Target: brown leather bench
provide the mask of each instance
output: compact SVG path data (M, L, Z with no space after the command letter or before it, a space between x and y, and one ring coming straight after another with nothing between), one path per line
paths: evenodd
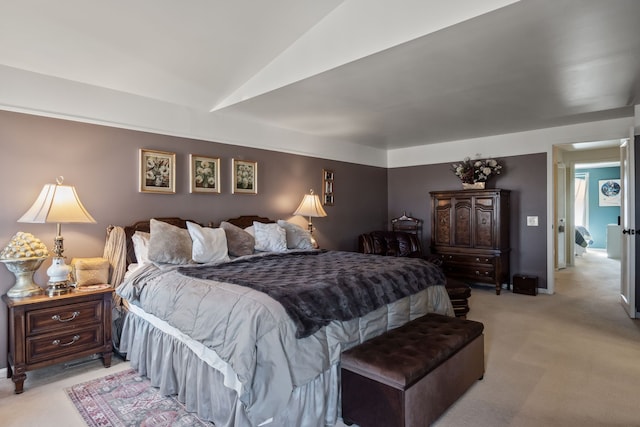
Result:
M360 253L388 256L411 257L419 257L440 266L442 262L440 258L436 256L428 255L423 255L421 244L417 235L410 233L399 231L375 231L359 235L358 240L358 249ZM468 300L471 295L471 289L469 285L457 279L447 278L446 289L452 303L456 317L466 318L469 309L469 305Z
M354 423L362 427L422 427L430 425L474 383L484 375L484 350L483 323L435 314L428 314L343 352L341 357L342 415L344 422L350 425Z

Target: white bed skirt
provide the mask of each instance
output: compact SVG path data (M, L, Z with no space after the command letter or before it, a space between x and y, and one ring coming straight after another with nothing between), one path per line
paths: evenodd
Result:
M212 350L184 334L164 321L131 304L124 321L120 343L120 351L126 354L133 368L150 379L163 395L176 395L179 401L185 404L187 410L195 413L203 419L214 422L217 427L273 426L282 427L334 427L341 415L339 355L341 351L429 312L434 312L453 316L454 312L446 290L443 286L432 286L416 294L399 300L338 327L331 332L338 337L347 330L352 334L349 342L332 347L331 359L334 363L308 383L294 388L284 409L279 410L265 406L264 402L250 402L250 393L245 393L234 370ZM255 414L262 414L254 425L249 420L257 418Z
M135 369L142 375L147 376L163 395L175 395L180 402L184 403L187 410L195 413L202 419L213 422L218 427L238 427L251 426L243 404L239 398L241 387L231 368L218 358L215 352L194 341L162 321L142 311L138 307L133 307L124 320L120 348ZM311 382L294 390L285 410L258 425L284 427L333 427L339 418L339 364L335 364Z

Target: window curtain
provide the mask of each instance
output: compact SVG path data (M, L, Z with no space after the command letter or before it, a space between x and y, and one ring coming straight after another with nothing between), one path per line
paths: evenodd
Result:
M574 209L575 213L574 220L576 226L587 226L587 207L588 199L587 195L588 173L576 173L575 178L575 196Z

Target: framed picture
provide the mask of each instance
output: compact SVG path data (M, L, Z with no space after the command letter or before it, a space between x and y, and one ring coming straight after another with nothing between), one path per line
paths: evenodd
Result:
M139 192L145 192L171 194L175 193L175 153L154 150L140 149L139 154L140 169L139 182L140 185Z
M599 180L598 183L599 202L599 206L620 206L621 202L621 190L620 179L607 179L605 180Z
M204 156L190 154L190 193L220 193L220 158Z
M258 166L257 162L251 161L233 159L232 164L233 162L233 187L232 192L235 194L257 194L257 186Z
M334 172L331 170L323 169L323 192L322 203L327 206L334 206Z

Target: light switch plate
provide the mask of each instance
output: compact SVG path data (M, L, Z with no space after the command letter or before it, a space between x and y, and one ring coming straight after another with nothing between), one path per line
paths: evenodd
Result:
M538 216L527 216L527 226L538 226Z

